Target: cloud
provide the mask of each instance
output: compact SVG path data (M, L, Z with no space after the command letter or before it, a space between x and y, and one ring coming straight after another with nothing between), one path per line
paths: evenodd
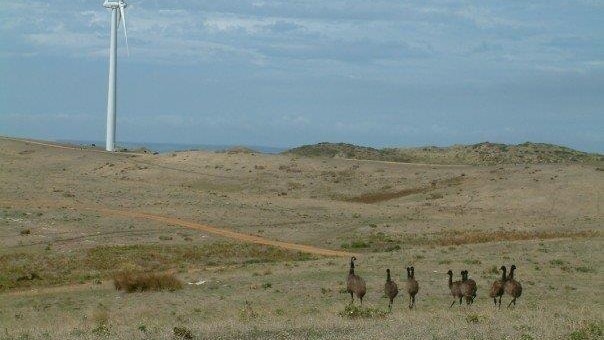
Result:
M129 34L133 56L137 61L166 63L172 61L180 63L235 63L266 67L284 67L296 60L336 61L343 64L395 65L399 62L422 58L429 63L453 57L462 58L469 64L484 63L488 68L491 62L497 62L499 67L523 68L544 71L565 68L586 71L586 62L601 59L603 37L586 32L580 25L572 29L558 18L552 10L563 3L537 2L529 4L470 4L434 1L417 1L403 2L382 0L351 2L340 0L321 2L307 0L298 2L245 0L234 2L180 0L171 2L144 0L131 3L127 10ZM30 46L26 48L9 42L14 48L3 55L29 55L60 54L71 57L105 57L109 31L109 12L98 4L58 0L52 3L28 0L21 2L5 2L1 4L0 36L10 40L24 37ZM598 8L592 2L579 5Z

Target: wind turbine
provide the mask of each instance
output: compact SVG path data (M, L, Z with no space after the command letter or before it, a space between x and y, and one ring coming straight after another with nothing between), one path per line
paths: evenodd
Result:
M110 46L109 71L108 97L107 110L106 151L115 151L116 110L116 106L117 60L117 32L119 25L119 20L123 23L127 52L129 56L129 52L124 9L128 6L123 0L113 1L106 0L103 4L104 7L111 10L111 23Z

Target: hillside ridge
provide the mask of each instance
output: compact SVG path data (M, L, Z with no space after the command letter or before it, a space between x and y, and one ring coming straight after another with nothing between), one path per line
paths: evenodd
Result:
M351 159L389 161L411 163L454 164L484 165L505 164L540 164L563 163L591 163L604 161L604 155L579 151L566 147L552 144L528 142L517 144L506 144L486 142L467 145L455 145L447 147L440 147L432 146L405 148L375 148L345 143L336 143L323 142L312 145L305 145L287 150L282 153L305 157L346 158Z

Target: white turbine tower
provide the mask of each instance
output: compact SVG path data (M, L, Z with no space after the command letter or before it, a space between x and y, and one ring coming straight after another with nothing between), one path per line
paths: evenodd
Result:
M109 78L108 93L107 116L106 147L106 151L114 151L115 149L116 112L116 107L117 57L117 33L119 25L118 21L122 21L124 30L126 45L128 54L129 56L129 52L124 9L128 6L123 0L113 1L106 0L103 5L106 8L111 10L111 26L110 47Z

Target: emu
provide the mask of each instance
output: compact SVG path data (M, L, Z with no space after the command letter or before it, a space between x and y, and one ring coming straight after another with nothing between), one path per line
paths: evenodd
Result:
M461 291L461 281L456 281L454 282L452 281L453 273L450 269L447 273L448 277L449 275L448 284L449 288L454 299L450 306L451 307L454 305L458 298L459 298L459 303L461 306L463 295Z
M355 303L354 302L354 294L360 299L362 305L364 295L366 294L366 284L363 278L355 274L354 270L355 266L354 261L357 261L356 257L352 256L350 262L350 268L349 273L347 279L347 291L351 296L351 304Z
M465 298L466 302L468 305L473 304L473 302L476 296L477 287L476 282L472 279L468 279L468 274L470 273L466 270L465 270L461 272L462 278L461 289L462 293Z
M386 269L387 274L386 283L385 282L384 290L386 295L389 299L389 311L391 311L394 299L397 296L398 292L398 288L396 282L392 281L391 276L390 269Z
M419 286L417 281L415 280L414 275L414 268L412 265L411 267L407 267L407 291L409 295L410 300L409 307L410 309L414 307L415 305L415 297L419 290Z
M522 287L520 283L514 279L514 272L517 266L512 265L507 279L504 285L505 292L513 298L508 305L508 309L513 303L515 307L517 297L521 297L522 291Z
M506 280L506 267L501 265L500 269L502 272L502 276L500 280L497 280L493 282L489 295L493 299L495 306L501 307L501 300L502 296L504 293L504 287ZM499 298L498 300L497 302L497 298Z

